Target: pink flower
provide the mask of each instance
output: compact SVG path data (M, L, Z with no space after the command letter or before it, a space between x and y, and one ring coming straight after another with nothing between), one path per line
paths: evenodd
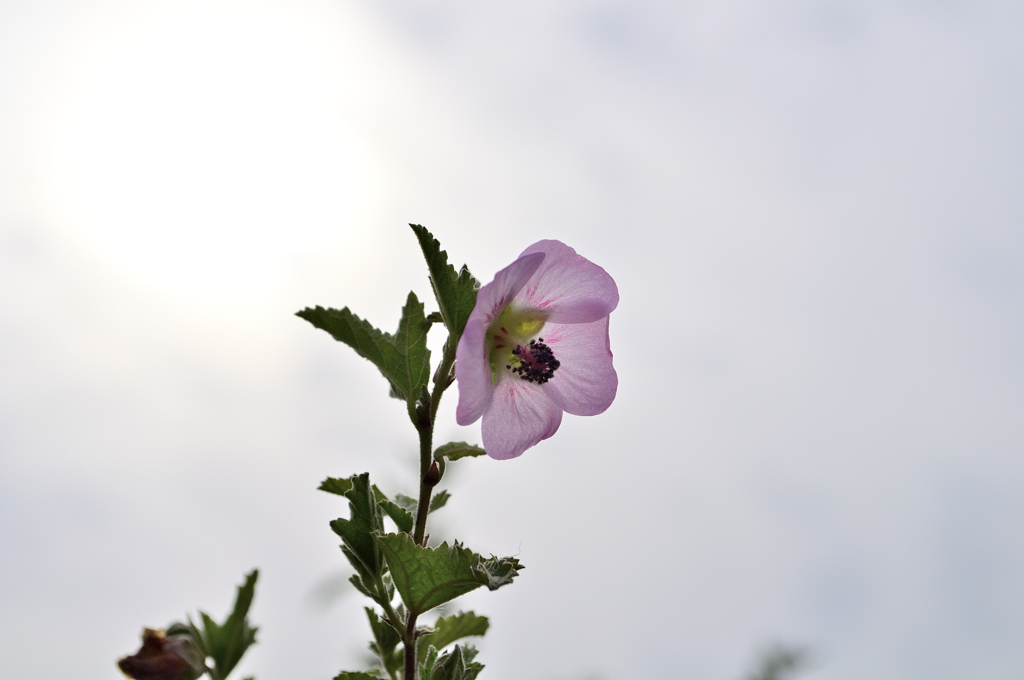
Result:
M609 314L618 306L618 291L613 278L604 270L557 240L542 240L526 249L515 262L497 273L493 281L481 288L456 351L456 377L460 388L456 417L459 425L470 425L482 416L482 437L485 450L493 459L511 459L557 432L563 411L575 415L594 415L604 412L614 399L618 385L608 338Z

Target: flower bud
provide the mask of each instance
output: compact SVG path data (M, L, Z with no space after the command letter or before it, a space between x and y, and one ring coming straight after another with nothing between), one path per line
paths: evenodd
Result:
M135 680L195 680L206 672L205 658L189 635L173 635L168 638L164 631L145 628L142 635L142 645L136 654L119 659L117 666L126 676Z
M441 473L436 461L432 461L431 465L423 480L423 484L426 486L431 487L435 486L441 479Z

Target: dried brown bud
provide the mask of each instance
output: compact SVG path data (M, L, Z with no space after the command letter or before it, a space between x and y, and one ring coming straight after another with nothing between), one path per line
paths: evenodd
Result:
M441 474L438 465L436 461L432 461L431 465L423 480L423 484L429 487L433 487L441 480Z
M174 635L168 638L163 630L145 628L142 635L142 646L136 654L120 659L117 665L126 676L135 680L194 680L202 675L206 670L204 657L191 638L185 635Z

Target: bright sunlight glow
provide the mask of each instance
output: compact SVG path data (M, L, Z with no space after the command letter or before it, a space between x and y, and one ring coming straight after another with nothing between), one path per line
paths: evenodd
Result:
M337 83L331 52L304 18L254 3L229 11L212 4L179 5L154 14L137 15L132 24L95 37L66 114L67 143L61 146L64 189L73 198L69 213L80 234L119 265L174 294L211 296L256 293L273 279L294 253L325 241L344 227L357 192L354 152L329 85Z

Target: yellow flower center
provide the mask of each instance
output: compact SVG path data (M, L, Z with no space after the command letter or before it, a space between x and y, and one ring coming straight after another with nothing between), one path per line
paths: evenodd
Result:
M546 323L547 314L538 310L516 309L508 305L487 329L487 347L493 382L497 382L499 371L503 369L510 370L525 380L542 384L550 378L559 364L542 338L536 338Z

